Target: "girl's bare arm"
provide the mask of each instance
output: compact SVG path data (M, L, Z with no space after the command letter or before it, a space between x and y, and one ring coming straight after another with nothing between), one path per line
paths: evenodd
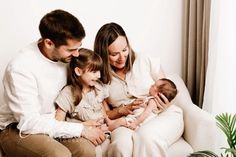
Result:
M58 108L57 108L55 116L56 120L61 121L65 121L66 116L66 112L58 106Z

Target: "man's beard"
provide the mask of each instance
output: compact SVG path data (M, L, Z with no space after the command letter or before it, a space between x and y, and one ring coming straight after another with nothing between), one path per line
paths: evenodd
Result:
M66 58L62 58L61 57L60 62L66 63L69 63L71 61L72 57L68 57Z

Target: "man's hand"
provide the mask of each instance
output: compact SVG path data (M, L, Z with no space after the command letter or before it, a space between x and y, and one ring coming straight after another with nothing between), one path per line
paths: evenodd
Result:
M92 142L95 146L102 144L105 139L105 135L101 129L96 127L93 127L89 126L91 127L84 126L84 129L82 131L81 136L87 139Z

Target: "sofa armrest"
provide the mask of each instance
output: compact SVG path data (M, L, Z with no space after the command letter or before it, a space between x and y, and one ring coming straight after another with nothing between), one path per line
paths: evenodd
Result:
M175 104L182 108L183 112L184 120L184 132L183 136L186 141L191 145L194 151L205 150L209 150L214 151L216 143L216 132L217 128L215 119L212 115L196 106L192 101L187 88L186 87L183 81L179 76L175 74L176 75L168 75L168 78L175 82L177 86L178 93L175 100Z

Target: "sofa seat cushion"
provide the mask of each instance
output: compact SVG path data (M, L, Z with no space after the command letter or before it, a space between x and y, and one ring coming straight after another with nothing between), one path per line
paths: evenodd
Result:
M169 157L187 157L191 152L192 154L193 150L191 146L181 137L181 138L170 146L167 152Z

